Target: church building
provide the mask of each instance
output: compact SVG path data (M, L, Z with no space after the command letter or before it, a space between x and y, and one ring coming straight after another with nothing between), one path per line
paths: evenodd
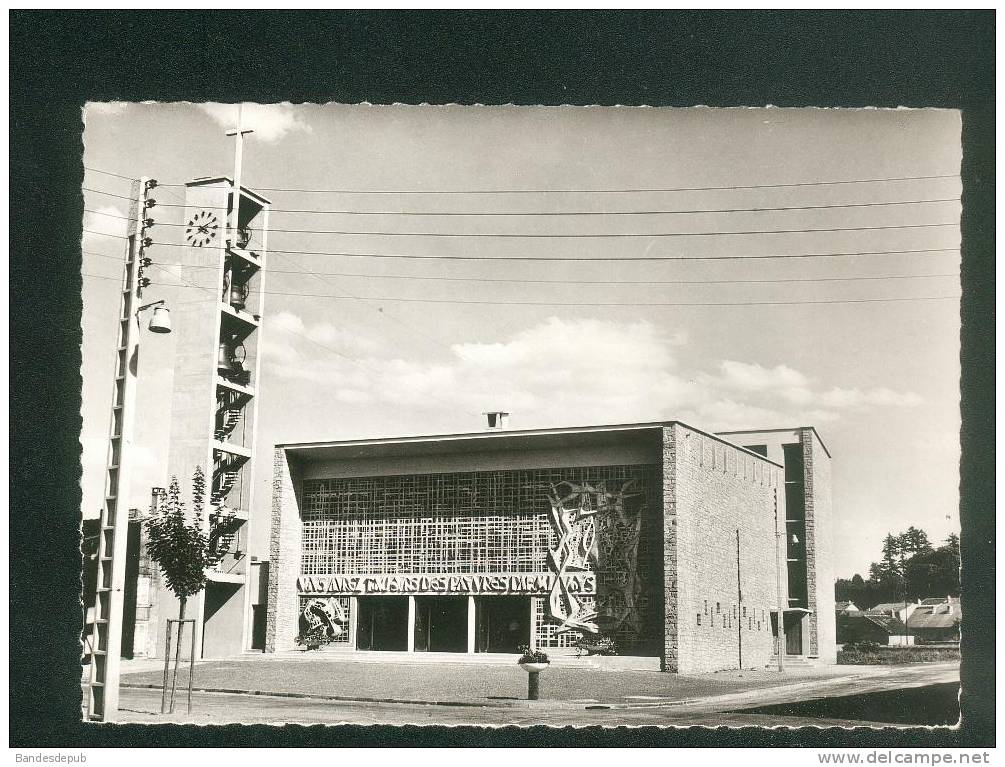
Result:
M765 667L778 651L778 616L782 616L785 656L806 662L835 663L830 535L830 456L813 427L713 434L677 421L523 431L499 429L505 414L491 414L489 430L475 433L278 445L275 452L265 651L293 651L306 636L323 634L327 653L403 653L516 653L523 644L560 656L612 645L619 656L634 658L638 667L682 673Z

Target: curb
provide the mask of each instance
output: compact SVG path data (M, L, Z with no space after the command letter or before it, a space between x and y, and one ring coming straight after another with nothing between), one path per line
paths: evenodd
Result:
M675 707L738 697L737 694L645 702L577 702L561 700L540 700L516 699L504 701L423 700L399 698L329 695L317 693L284 692L208 687L194 687L193 692L201 693L220 694L341 702L382 703L427 706L483 708L535 708L539 707L587 710L614 710ZM121 688L162 690L162 686L155 684L121 683Z
M465 701L451 700L421 700L413 699L331 695L308 693L286 692L204 687L193 687L193 692L236 695L347 702L382 703L433 706L488 708L506 708L525 707L529 704L538 704L542 706L570 708L588 708L588 704L574 703L557 700L532 701L520 699L502 702ZM121 683L122 688L162 690L162 686L155 684ZM606 708L611 706L600 706Z

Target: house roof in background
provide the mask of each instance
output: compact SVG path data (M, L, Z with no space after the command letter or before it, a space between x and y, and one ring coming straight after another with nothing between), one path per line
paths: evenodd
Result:
M958 601L954 603L943 603L935 605L922 605L913 611L907 622L909 629L952 629L958 620L962 620L962 614Z
M886 631L891 635L895 635L904 633L906 628L904 624L897 618L890 616L866 614L862 614L861 617L875 624Z
M868 615L895 613L905 608L905 602L896 602L894 603L884 603L878 604L871 608L865 611ZM909 605L912 603L906 603Z

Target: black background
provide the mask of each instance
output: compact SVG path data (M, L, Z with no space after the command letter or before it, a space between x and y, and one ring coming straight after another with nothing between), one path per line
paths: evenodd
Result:
M21 746L341 745L346 746L883 746L992 745L994 741L994 26L994 11L614 12L415 11L379 12L136 11L128 12L10 11L10 323L10 542L10 743ZM323 102L764 106L937 106L963 109L963 451L961 497L964 607L969 618L963 634L963 720L960 728L927 730L571 728L213 727L80 724L79 608L81 252L82 102L114 99Z

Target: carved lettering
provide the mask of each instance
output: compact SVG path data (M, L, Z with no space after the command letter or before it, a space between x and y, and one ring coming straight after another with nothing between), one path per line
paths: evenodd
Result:
M596 577L591 571L557 575L546 573L487 573L483 574L359 575L300 576L297 580L297 592L306 595L430 594L510 594L545 595L554 589L558 580L565 593L591 595L596 594Z

